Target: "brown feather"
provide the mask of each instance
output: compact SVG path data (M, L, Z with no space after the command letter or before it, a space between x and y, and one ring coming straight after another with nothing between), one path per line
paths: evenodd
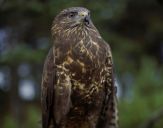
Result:
M54 97L54 87L55 73L54 62L53 49L50 49L50 50L46 59L44 66L42 80L41 99L42 107L42 123L43 121L42 126L44 128L48 128L48 127L50 124L50 122L52 118L53 107Z
M108 44L103 40L98 31L90 20L89 26L82 24L78 24L74 26L75 22L68 17L70 13L75 11L80 12L84 12L88 13L87 9L79 7L74 8L70 8L63 11L56 17L53 23L52 30L52 34L54 41L54 47L53 45L54 52L50 52L50 56L45 62L43 77L42 89L43 95L42 94L43 114L43 128L50 128L50 121L52 118L52 126L56 128L117 128L117 118L116 111L117 113L116 101L116 97L114 81L113 66L113 62L110 48Z

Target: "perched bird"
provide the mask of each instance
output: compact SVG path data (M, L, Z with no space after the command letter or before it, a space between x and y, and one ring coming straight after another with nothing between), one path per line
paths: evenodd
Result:
M42 81L41 93L42 113L42 127L45 128L118 128L117 119L116 88L114 84L113 65L112 57L110 48L108 44L103 40L95 26L93 24L90 18L90 12L88 9L81 7L71 7L60 12L55 18L51 29L53 41L53 46L50 50L45 61L43 72Z

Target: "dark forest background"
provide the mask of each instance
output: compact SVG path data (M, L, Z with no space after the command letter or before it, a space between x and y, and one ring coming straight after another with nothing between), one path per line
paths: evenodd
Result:
M1 128L40 128L41 117L40 98L40 86L43 63L47 53L52 44L50 30L52 21L58 12L65 8L75 6L82 6L91 10L91 16L94 23L100 32L102 36L111 46L113 53L114 62L116 71L116 76L118 88L119 112L119 116L120 128L163 128L163 0L78 0L0 0L0 120Z

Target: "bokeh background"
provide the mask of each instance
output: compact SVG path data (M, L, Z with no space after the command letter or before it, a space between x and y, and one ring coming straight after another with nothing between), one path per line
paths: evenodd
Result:
M65 8L75 6L82 6L91 10L91 16L94 23L100 32L102 36L111 46L113 54L118 89L119 111L119 118L120 128L163 128L163 4L162 0L80 0L0 0L0 125L1 128L40 128L41 117L40 96L40 86L43 63L47 53L52 44L50 30L52 21L58 12Z

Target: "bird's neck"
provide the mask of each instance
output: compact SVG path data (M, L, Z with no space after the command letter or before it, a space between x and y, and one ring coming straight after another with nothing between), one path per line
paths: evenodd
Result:
M71 28L63 28L63 27L58 25L54 25L52 28L52 34L53 38L58 39L56 40L60 40L75 42L79 42L79 41L87 39L92 37L92 36L101 38L100 34L99 33L95 27L93 26L89 28L85 26L78 26Z

